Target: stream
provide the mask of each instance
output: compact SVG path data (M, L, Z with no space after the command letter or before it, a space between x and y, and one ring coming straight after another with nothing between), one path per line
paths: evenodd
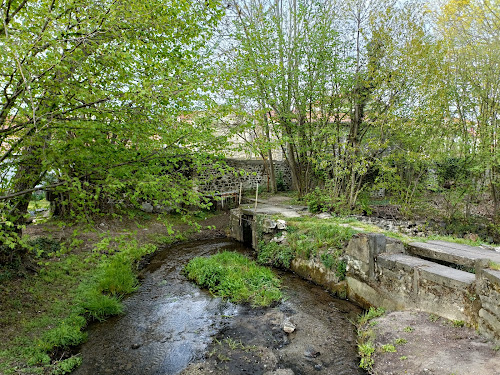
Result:
M200 289L184 277L182 270L186 263L195 256L207 256L223 250L239 251L251 256L251 250L236 242L226 239L217 239L191 242L174 245L157 253L143 272L143 279L138 290L124 301L126 314L89 326L89 339L81 348L84 363L73 373L77 375L105 374L118 375L156 375L249 374L283 375L304 374L365 374L358 366L359 360L356 351L356 332L352 323L361 312L359 307L347 301L334 298L321 288L299 278L291 273L277 271L282 281L286 300L276 307L252 309L248 306L236 305L212 296L209 292ZM283 321L290 321L297 329L289 335L283 331Z

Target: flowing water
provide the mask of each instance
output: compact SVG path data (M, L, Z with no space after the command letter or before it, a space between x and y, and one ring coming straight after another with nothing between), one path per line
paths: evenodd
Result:
M149 375L192 374L261 374L278 369L289 369L284 374L363 374L357 365L356 344L356 334L351 322L360 312L359 308L347 301L336 299L320 288L289 273L280 273L287 298L285 302L273 308L253 309L247 306L238 306L214 297L187 280L182 273L182 269L189 260L196 256L204 256L225 250L230 250L251 253L239 243L224 239L219 239L179 244L160 251L145 269L144 277L138 291L124 301L126 314L98 324L93 324L89 329L89 339L82 347L83 363L74 373L78 375L111 374ZM283 333L282 326L283 320L289 320L298 327L292 334Z

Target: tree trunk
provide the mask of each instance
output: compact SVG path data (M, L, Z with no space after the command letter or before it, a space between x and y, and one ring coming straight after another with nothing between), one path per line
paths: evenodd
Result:
M44 173L42 163L38 152L42 149L38 146L31 146L24 149L21 161L17 165L16 175L13 177L12 192L19 192L32 189L41 181ZM15 244L18 243L22 235L22 231L26 223L26 217L28 213L28 206L31 199L31 192L26 194L13 198L8 201L8 206L7 221L12 223L12 226L4 226L0 229L2 236ZM12 262L17 257L23 255L24 249L18 245L12 248L4 246L0 246L0 264Z

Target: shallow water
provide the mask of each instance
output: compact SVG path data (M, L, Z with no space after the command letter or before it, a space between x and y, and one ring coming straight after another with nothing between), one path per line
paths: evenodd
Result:
M225 250L233 250L250 253L241 244L224 239L179 244L160 251L151 261L144 273L145 277L138 291L124 301L126 314L98 324L93 324L89 329L89 339L81 348L84 363L73 373L78 375L95 374L128 374L132 375L153 374L163 375L178 374L191 363L203 363L214 337L231 337L232 333L248 341L248 345L268 346L271 355L277 357L272 365L276 368L290 368L297 374L305 374L314 369L314 373L337 374L360 374L357 364L355 334L351 322L361 310L351 303L334 298L320 288L287 273L280 273L288 300L273 309L252 309L247 306L237 306L210 295L207 291L201 290L184 277L182 270L186 263L195 256L204 256ZM221 364L220 373L242 373L259 374L271 369L265 366L247 365L245 361L234 360L231 364ZM282 332L277 321L288 316L297 324L297 331L289 336ZM311 350L322 355L309 356Z

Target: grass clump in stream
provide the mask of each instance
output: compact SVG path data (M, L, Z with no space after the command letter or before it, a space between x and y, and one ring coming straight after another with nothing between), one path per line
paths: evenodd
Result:
M189 279L195 282L201 287L209 289L211 293L236 303L249 303L253 306L267 306L282 299L279 280L270 269L258 265L253 261L243 255L233 252L225 251L209 257L197 257L191 260L185 267L185 273Z

